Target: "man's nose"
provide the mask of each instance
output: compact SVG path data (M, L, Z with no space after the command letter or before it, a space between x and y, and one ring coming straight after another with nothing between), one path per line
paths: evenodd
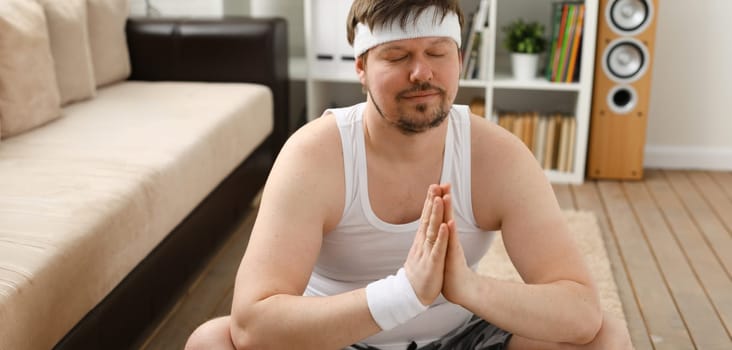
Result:
M418 56L414 58L410 74L410 82L424 82L432 80L433 74L432 68L425 56Z

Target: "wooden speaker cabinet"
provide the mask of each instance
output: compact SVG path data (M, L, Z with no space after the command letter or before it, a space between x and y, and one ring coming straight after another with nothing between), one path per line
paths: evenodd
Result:
M600 0L598 19L594 81L589 140L587 174L588 178L607 179L640 179L643 175L643 161L649 101L658 0Z

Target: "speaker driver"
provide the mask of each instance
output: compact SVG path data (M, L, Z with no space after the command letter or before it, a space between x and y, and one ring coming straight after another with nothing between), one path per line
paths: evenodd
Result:
M607 21L615 32L622 35L636 34L644 29L649 25L652 14L652 4L646 0L615 0L611 5L607 7L606 16Z
M607 104L614 113L619 114L626 114L634 109L638 102L638 96L634 88L630 85L614 86L609 92L607 98Z
M646 47L639 41L633 38L620 38L609 44L606 49L604 54L603 67L609 77L615 81L627 83L637 80L646 71L648 53Z

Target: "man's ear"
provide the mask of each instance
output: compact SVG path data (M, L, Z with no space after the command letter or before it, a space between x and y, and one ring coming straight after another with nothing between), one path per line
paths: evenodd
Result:
M355 69L361 83L364 87L366 84L366 74L365 70L367 54L363 54L356 58L355 63Z
M458 46L458 51L459 63L459 68L460 68L459 72L462 72L463 70L463 64L464 60L463 59L463 55L462 51Z

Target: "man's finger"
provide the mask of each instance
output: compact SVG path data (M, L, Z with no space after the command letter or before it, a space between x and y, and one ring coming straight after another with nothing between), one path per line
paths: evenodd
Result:
M451 193L451 184L449 183L442 183L444 184L440 184L439 186L441 193L442 196Z
M454 220L452 220L447 223L447 227L449 232L448 243L448 250L454 254L462 254L462 249L458 234L456 225Z
M431 215L432 211L432 206L434 198L434 187L432 184L428 189L427 195L424 203L420 221L420 225L417 234L419 241L423 240L429 225Z
M444 261L448 247L449 235L449 229L447 224L441 222L438 232L437 238L432 251L432 255L435 259L440 261Z
M433 195L436 196L441 197L445 194L443 190L443 185L438 184L434 184L429 186L433 189Z
M453 218L452 196L451 194L447 194L443 196L444 208L444 215L443 222L449 222L454 219Z
M432 210L428 226L425 237L427 242L433 245L436 241L437 237L437 233L439 229L440 225L443 221L444 206L442 198L437 196L433 199L432 206Z

